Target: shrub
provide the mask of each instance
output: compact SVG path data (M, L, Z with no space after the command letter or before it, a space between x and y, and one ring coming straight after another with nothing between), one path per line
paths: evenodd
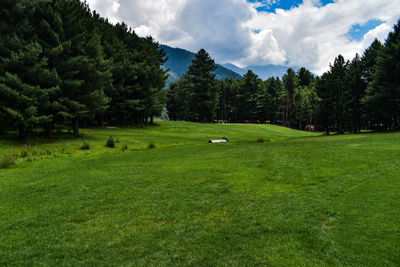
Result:
M21 150L20 155L23 159L24 158L28 157L29 154L28 147L25 143L25 145L21 146Z
M262 143L266 141L262 138L258 138L257 141L258 143Z
M89 150L90 148L90 144L86 142L84 142L80 148L82 150Z
M15 161L16 161L15 157L11 156L12 155L7 155L0 159L0 169L5 169L9 167L10 166L15 165Z
M157 147L156 146L153 142L151 142L148 147L149 149L153 149Z
M128 145L127 144L123 144L121 148L123 152L124 151L128 149Z
M106 147L113 148L115 148L115 141L112 136L110 136L107 141L106 143Z

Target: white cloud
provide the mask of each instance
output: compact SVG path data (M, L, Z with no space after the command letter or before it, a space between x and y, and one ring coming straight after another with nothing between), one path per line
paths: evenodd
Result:
M120 9L120 5L121 5L119 0L89 0L85 1L87 2L92 10L95 10L99 12L103 17L107 17L110 22L112 23L116 23L120 20L118 19L119 15L118 14Z
M350 60L356 52L362 53L376 37L383 41L400 15L400 5L392 0L338 0L326 6L321 6L319 0L305 0L300 6L287 10L277 9L275 13L258 12L254 9L261 3L249 3L245 0L92 0L88 0L89 6L113 22L124 21L134 29L140 36L151 35L161 43L184 48L195 52L201 48L205 48L220 63L231 62L243 66L249 65L278 64L288 63L289 65L304 66L316 73L320 74L328 68L330 62L340 53ZM350 40L347 34L353 25L358 24L362 25L372 19L378 19L385 22L368 32L361 41ZM265 0L263 4L269 5L277 0Z

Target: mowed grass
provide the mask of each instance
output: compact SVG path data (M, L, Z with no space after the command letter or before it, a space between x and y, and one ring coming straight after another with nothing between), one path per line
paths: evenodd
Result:
M92 140L91 154L74 154L73 140L60 140L51 145L71 145L71 157L49 158L32 162L20 161L12 168L0 170L0 266L24 265L73 266L79 265L100 266L169 266L173 265L242 266L308 266L312 265L373 266L400 266L400 133L323 136L268 125L222 125L179 123L169 122L158 127L136 129L85 130L84 138ZM110 134L136 146L125 152L103 148L105 141ZM233 141L227 144L208 144L206 139L227 136ZM15 145L8 141L3 141L3 151ZM154 141L156 149L146 149L147 143ZM258 143L257 138L265 138L266 142Z
M286 128L273 125L241 124L200 124L185 122L160 122L159 126L150 126L139 128L121 128L81 129L81 133L82 137L77 139L67 134L60 134L51 139L37 138L33 137L24 141L15 140L15 133L7 136L0 137L0 156L16 151L20 154L21 151L27 150L30 156L32 151L37 150L38 157L33 159L55 157L68 157L76 155L88 155L115 152L120 152L123 145L127 145L129 150L140 150L147 149L150 143L154 143L157 148L185 145L205 145L209 139L220 139L226 135L233 143L255 141L259 138L262 138L268 142L281 140L290 137L297 137L315 135L319 134L295 131ZM111 135L117 141L115 150L110 149L105 146L107 140ZM90 143L90 150L78 150L84 142ZM48 149L50 155L40 152L47 152Z

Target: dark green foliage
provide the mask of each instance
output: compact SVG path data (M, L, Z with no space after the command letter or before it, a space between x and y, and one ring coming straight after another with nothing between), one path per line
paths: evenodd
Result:
M260 143L264 143L265 142L264 138L261 137L257 139L257 142Z
M211 122L216 118L218 95L217 82L215 79L215 74L211 73L215 70L215 65L213 60L205 50L201 49L196 55L186 74L181 77L176 83L171 83L167 92L167 107L170 118L174 120L184 120L200 122Z
M84 142L80 148L82 150L89 150L90 148L90 144L88 142Z
M128 150L128 145L127 144L123 144L121 148L122 151Z
M365 112L362 100L365 95L366 86L367 84L363 77L363 64L358 54L357 53L353 60L349 63L346 80L347 80L347 93L346 98L347 102L345 103L346 107L346 111L345 118L348 123L347 128L355 132L361 132L362 127L365 120L365 115L363 116L364 112Z
M54 72L49 70L48 65L48 60L43 53L44 49L35 35L35 29L32 22L35 18L35 13L38 7L38 1L2 1L0 5L1 12L0 16L6 20L1 19L0 36L0 44L1 50L0 59L0 107L1 111L0 119L6 120L6 124L17 130L21 138L27 137L33 128L46 123L50 120L49 116L40 112L40 105L44 102L48 101L48 97L54 89L58 80L54 77Z
M107 139L106 143L106 147L113 148L115 148L115 144L116 142L112 136L111 136Z
M189 83L185 74L179 81L175 83L171 83L167 91L167 100L166 104L169 116L171 120L190 120L190 115L189 117L190 112L189 91Z
M291 125L291 122L294 118L294 114L293 99L297 85L298 85L298 79L295 72L291 69L289 67L286 74L282 78L284 86L284 90L283 107L283 113L284 125L289 126Z
M321 100L320 108L319 112L320 122L327 132L333 127L338 133L342 133L345 128L344 121L345 123L345 97L347 87L346 80L346 76L348 64L340 54L334 61L333 65L330 65L330 70L326 73L322 75L321 79L318 80L317 87L318 95Z
M382 49L376 48L378 55L375 67L372 73L372 80L368 85L366 101L369 106L373 106L373 113L375 126L380 126L384 125L384 129L400 129L400 47L400 19L394 27L394 31L390 33ZM377 43L375 46L379 46Z
M263 92L262 83L261 79L254 73L250 70L243 76L238 97L239 107L239 113L243 120L248 120L253 122L257 120L259 117L257 113L259 109L257 106L258 102L262 101L263 95L262 97Z
M152 149L156 148L156 145L152 142L148 145L148 149Z
M78 0L53 0L15 1L5 0L0 3L0 96L0 123L4 126L1 130L17 130L21 138L27 137L32 131L42 128L48 137L52 136L55 128L72 127L75 137L79 136L79 126L91 124L96 119L101 126L105 120L118 123L136 122L134 123L152 122L152 118L161 114L164 103L164 95L161 90L165 85L166 75L163 67L165 53L158 49L158 44L151 38L140 38L124 24L112 25L97 14L90 11L86 3Z
M197 53L195 58L189 68L187 74L189 98L191 104L189 107L191 120L201 122L209 122L214 120L216 111L217 91L215 84L215 74L212 73L216 68L214 61L204 49L200 49Z
M16 159L13 155L6 155L0 158L0 169L5 169L11 166L15 165Z

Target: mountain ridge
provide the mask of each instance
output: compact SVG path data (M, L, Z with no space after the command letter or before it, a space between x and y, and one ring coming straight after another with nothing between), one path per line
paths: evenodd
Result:
M265 65L252 65L242 68L230 63L225 63L227 64L223 64L224 67L232 70L242 75L243 75L248 71L246 70L251 70L256 74L262 79L265 80L271 77L277 77L281 78L287 71L288 68L291 68L296 72L301 68L296 66L275 65L271 64Z
M166 56L168 59L166 63L164 63L164 68L169 70L169 76L167 80L167 85L172 82L176 81L187 72L188 67L191 65L192 61L195 57L195 53L189 51L181 48L176 48L165 45L160 45L160 49L162 49L166 52ZM213 72L216 74L216 78L222 80L226 78L230 78L237 79L243 77L234 71L216 63L217 69Z
M258 65L249 66L241 68L231 63L221 64L215 63L217 69L213 72L216 74L216 78L222 80L226 78L238 79L242 77L248 70L252 70L256 74L262 79L265 80L271 77L277 77L281 78L287 71L288 68L292 68L294 71L298 71L301 68L296 66L274 65L271 64L267 65ZM166 45L160 45L159 48L164 50L168 59L164 64L164 68L169 70L169 76L166 82L167 86L172 82L176 82L182 76L186 73L189 65L191 65L192 61L195 57L195 53L181 48L173 47Z

